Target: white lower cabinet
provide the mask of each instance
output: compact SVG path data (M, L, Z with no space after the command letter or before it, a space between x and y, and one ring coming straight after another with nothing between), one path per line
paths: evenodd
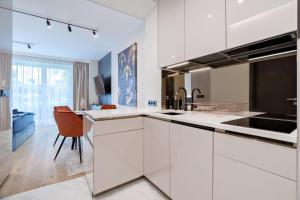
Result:
M171 175L171 198L174 200L212 200L212 189L213 149L213 132L205 130L172 123L170 130Z
M97 194L112 188L129 181L143 176L143 129L130 131L97 136L94 137L94 189L93 193Z
M215 154L214 157L214 200L296 200L296 182L291 180L257 168L251 166L231 159L217 154ZM275 156L274 159L278 159Z
M144 118L144 175L154 184L167 195L170 195L170 135L169 131L170 127L170 122L155 119L151 118Z

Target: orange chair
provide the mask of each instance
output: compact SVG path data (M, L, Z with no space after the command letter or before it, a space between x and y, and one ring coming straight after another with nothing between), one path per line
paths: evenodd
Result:
M54 109L54 111L73 111L67 106L55 106ZM53 147L54 147L56 143L59 138L60 134L58 132L58 134L53 145Z
M55 161L64 143L66 138L69 137L75 138L78 139L79 145L79 149L80 163L82 163L82 154L81 137L84 135L83 130L83 120L73 112L71 111L54 111L54 117L57 124L59 130L59 134L63 136L64 137L62 141L54 159L54 161ZM73 140L72 148L73 150L74 143L74 138Z
M54 109L54 111L73 111L67 106L55 106Z
M108 105L103 105L101 106L101 110L115 109L116 109L116 105L110 105L106 104Z

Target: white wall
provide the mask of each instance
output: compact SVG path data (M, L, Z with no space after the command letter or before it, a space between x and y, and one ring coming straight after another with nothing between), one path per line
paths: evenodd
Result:
M158 11L156 7L151 14L145 19L145 41L144 45L145 47L144 54L144 58L143 77L144 84L143 85L143 106L146 107L148 106L148 100L156 100L159 108L161 107L161 71L158 65Z
M90 61L89 64L89 105L93 103L94 103L98 104L99 100L97 95L96 92L94 80L94 77L98 75L98 61Z
M119 53L131 45L136 42L137 44L137 107L146 107L148 104L148 100L156 100L159 108L161 104L161 72L158 67L157 48L158 44L157 39L157 24L158 26L157 7L145 20L145 24L141 26L130 36L128 38L123 44L116 48L112 50L112 103L118 105L118 53Z

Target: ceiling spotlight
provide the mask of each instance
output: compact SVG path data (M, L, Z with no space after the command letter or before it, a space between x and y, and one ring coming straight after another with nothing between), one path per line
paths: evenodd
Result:
M243 0L238 0L238 3L241 4L245 1Z
M96 39L98 36L97 31L93 30L93 34Z
M72 32L72 29L69 23L68 26L68 31L71 32Z
M51 29L51 24L48 18L46 22L48 29Z
M32 50L32 48L30 44L27 44L27 48L30 50Z

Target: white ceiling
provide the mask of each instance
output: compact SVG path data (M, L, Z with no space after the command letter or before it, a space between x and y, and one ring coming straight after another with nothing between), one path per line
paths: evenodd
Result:
M108 7L133 16L143 19L145 19L150 13L156 5L157 0L89 0L91 1Z
M52 22L52 29L48 31L45 20L16 13L13 14L13 40L33 43L32 50L30 53L34 54L78 60L98 60L101 58L113 48L121 44L129 35L142 28L145 25L143 20L94 3L88 0L14 0L14 9L50 18L99 30L98 34L99 38L94 38L91 31L84 30L73 27L73 33L68 33L67 26L58 23ZM16 52L29 53L28 49L25 45L17 44L13 44L13 50Z

